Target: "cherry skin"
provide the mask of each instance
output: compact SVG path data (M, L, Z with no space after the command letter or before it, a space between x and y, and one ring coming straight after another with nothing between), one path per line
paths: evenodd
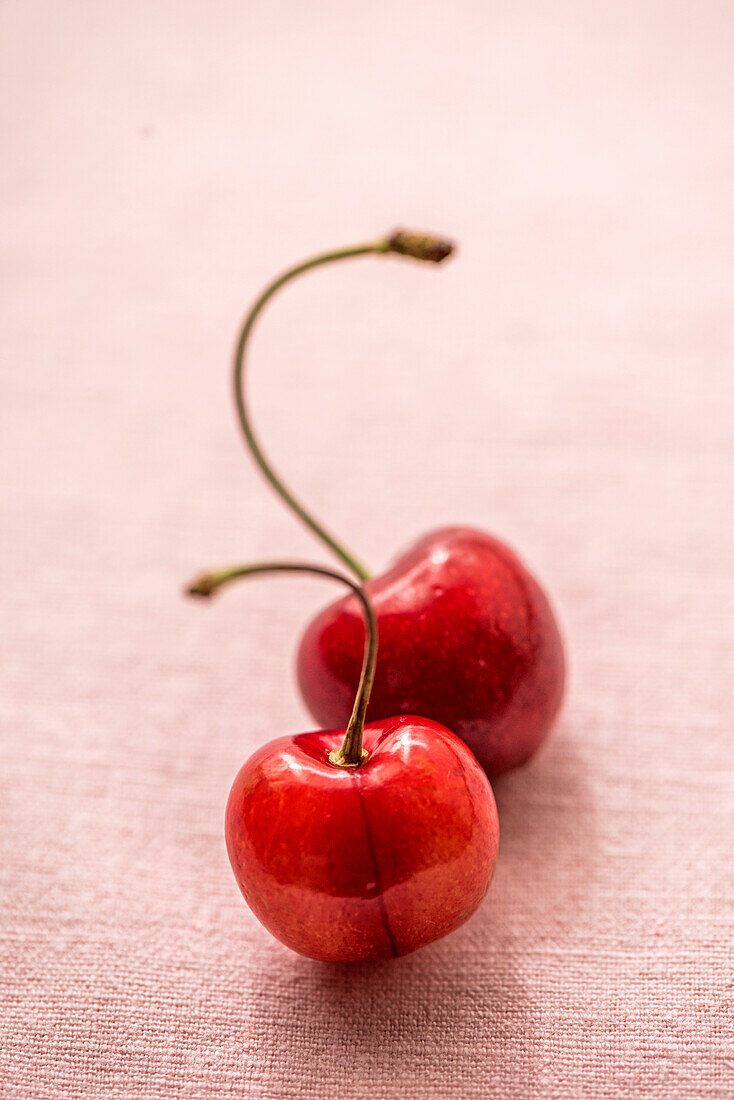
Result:
M452 527L430 532L399 557L388 571L365 584L377 615L380 645L376 674L367 714L368 721L400 713L424 714L452 729L470 747L491 780L527 762L548 733L561 704L565 673L563 645L552 610L543 590L514 553L498 539L470 528ZM312 621L301 640L297 660L297 675L302 696L318 724L338 727L347 721L358 682L364 644L364 624L354 595L331 604Z
M411 716L398 716L365 726L363 745L368 757L358 767L338 766L328 757L343 741L345 729L283 737L266 744L247 761L235 779L227 805L225 823L227 849L237 883L252 912L277 939L299 954L324 961L359 961L402 956L451 932L471 916L487 892L495 867L499 837L497 814L490 783L465 744L439 723Z

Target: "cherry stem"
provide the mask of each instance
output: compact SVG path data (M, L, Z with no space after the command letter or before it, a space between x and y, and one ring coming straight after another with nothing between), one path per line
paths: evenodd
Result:
M218 589L234 580L255 575L278 573L306 573L338 581L350 588L362 605L366 627L366 637L361 674L352 712L341 748L330 753L329 758L332 764L351 767L358 766L368 755L362 747L365 718L375 674L378 644L378 628L372 604L363 588L343 574L325 567L295 562L267 562L236 566L203 574L186 587L187 595L210 598Z
M309 270L335 261L372 254L398 254L428 262L439 263L451 255L454 247L451 242L429 235L398 230L384 238L350 247L321 254L290 268L268 285L252 306L241 328L235 350L233 372L233 386L238 419L247 445L257 465L274 490L302 522L336 555L359 580L366 581L370 575L365 566L334 537L300 502L288 488L266 458L253 430L245 397L244 384L245 353L250 335L256 320L265 305L278 290L297 276Z

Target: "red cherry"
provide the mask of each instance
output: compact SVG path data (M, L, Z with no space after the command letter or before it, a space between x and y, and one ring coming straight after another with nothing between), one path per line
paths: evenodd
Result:
M225 832L230 862L244 899L264 926L285 945L304 956L330 961L376 960L406 954L451 932L471 916L487 892L495 866L499 835L496 807L489 783L467 747L448 730L431 720L403 715L364 727L364 746L370 756L358 767L339 767L328 759L344 738L345 730L307 733L268 742L247 761L235 779L226 809Z
M495 866L499 834L496 808L489 783L469 749L449 730L431 720L409 716L386 719L365 728L364 722L376 665L379 639L373 606L363 588L343 575L319 566L272 562L232 567L201 575L188 588L189 594L205 598L237 578L266 573L309 573L346 583L360 603L366 628L361 674L347 728L281 738L262 747L241 769L230 792L225 821L226 844L237 883L255 915L285 945L312 958L335 961L379 959L406 954L454 930L474 912L488 889Z
M383 574L365 583L378 619L380 650L367 716L371 721L400 713L426 714L450 728L469 745L491 779L525 763L544 739L559 709L564 687L564 652L556 622L544 592L513 552L500 541L477 530L455 527L438 530L421 538ZM301 694L318 724L331 727L347 722L358 681L364 644L364 624L356 598L349 595L323 610L305 632L298 651L297 670Z

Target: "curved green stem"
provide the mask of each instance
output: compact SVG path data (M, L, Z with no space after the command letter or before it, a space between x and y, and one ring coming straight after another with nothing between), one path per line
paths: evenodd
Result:
M335 261L372 254L395 253L438 264L452 253L454 247L450 242L432 236L399 230L387 236L374 241L321 254L289 269L267 286L252 306L241 328L235 349L233 372L233 387L238 419L246 442L257 465L274 490L302 522L362 581L369 579L369 573L363 564L336 539L298 500L275 471L265 456L252 427L244 391L244 377L245 355L249 338L257 317L274 294L287 283L306 271Z
M287 562L267 562L236 566L202 574L185 589L190 596L209 597L218 589L234 580L255 575L273 573L307 573L341 582L352 590L362 605L366 628L366 639L361 674L352 712L341 748L332 752L329 758L333 764L341 766L357 766L367 757L362 745L365 718L375 674L378 644L378 631L376 619L371 602L361 586L339 572L326 568L305 563Z

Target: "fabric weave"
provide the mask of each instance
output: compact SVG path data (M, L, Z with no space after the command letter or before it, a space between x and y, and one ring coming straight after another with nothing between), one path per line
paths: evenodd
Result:
M123 3L50 5L31 0L0 5L3 134L2 287L0 746L0 1096L9 1100L219 1098L725 1098L734 1096L732 782L734 570L732 397L734 208L732 185L733 27L727 4L665 2L375 3ZM228 362L241 312L266 280L300 257L386 231L400 223L457 237L458 257L432 270L392 256L316 272L268 307L254 336L250 393L262 442L297 493L375 569L430 527L465 521L507 539L540 577L555 602L568 644L571 680L561 723L533 764L497 785L502 837L497 876L482 910L458 933L393 965L322 966L288 953L257 924L238 895L223 846L222 817L229 786L244 758L266 739L311 726L293 688L292 655L301 628L336 591L309 580L254 581L202 608L181 597L182 584L203 567L276 555L329 560L272 497L243 453L230 403Z

